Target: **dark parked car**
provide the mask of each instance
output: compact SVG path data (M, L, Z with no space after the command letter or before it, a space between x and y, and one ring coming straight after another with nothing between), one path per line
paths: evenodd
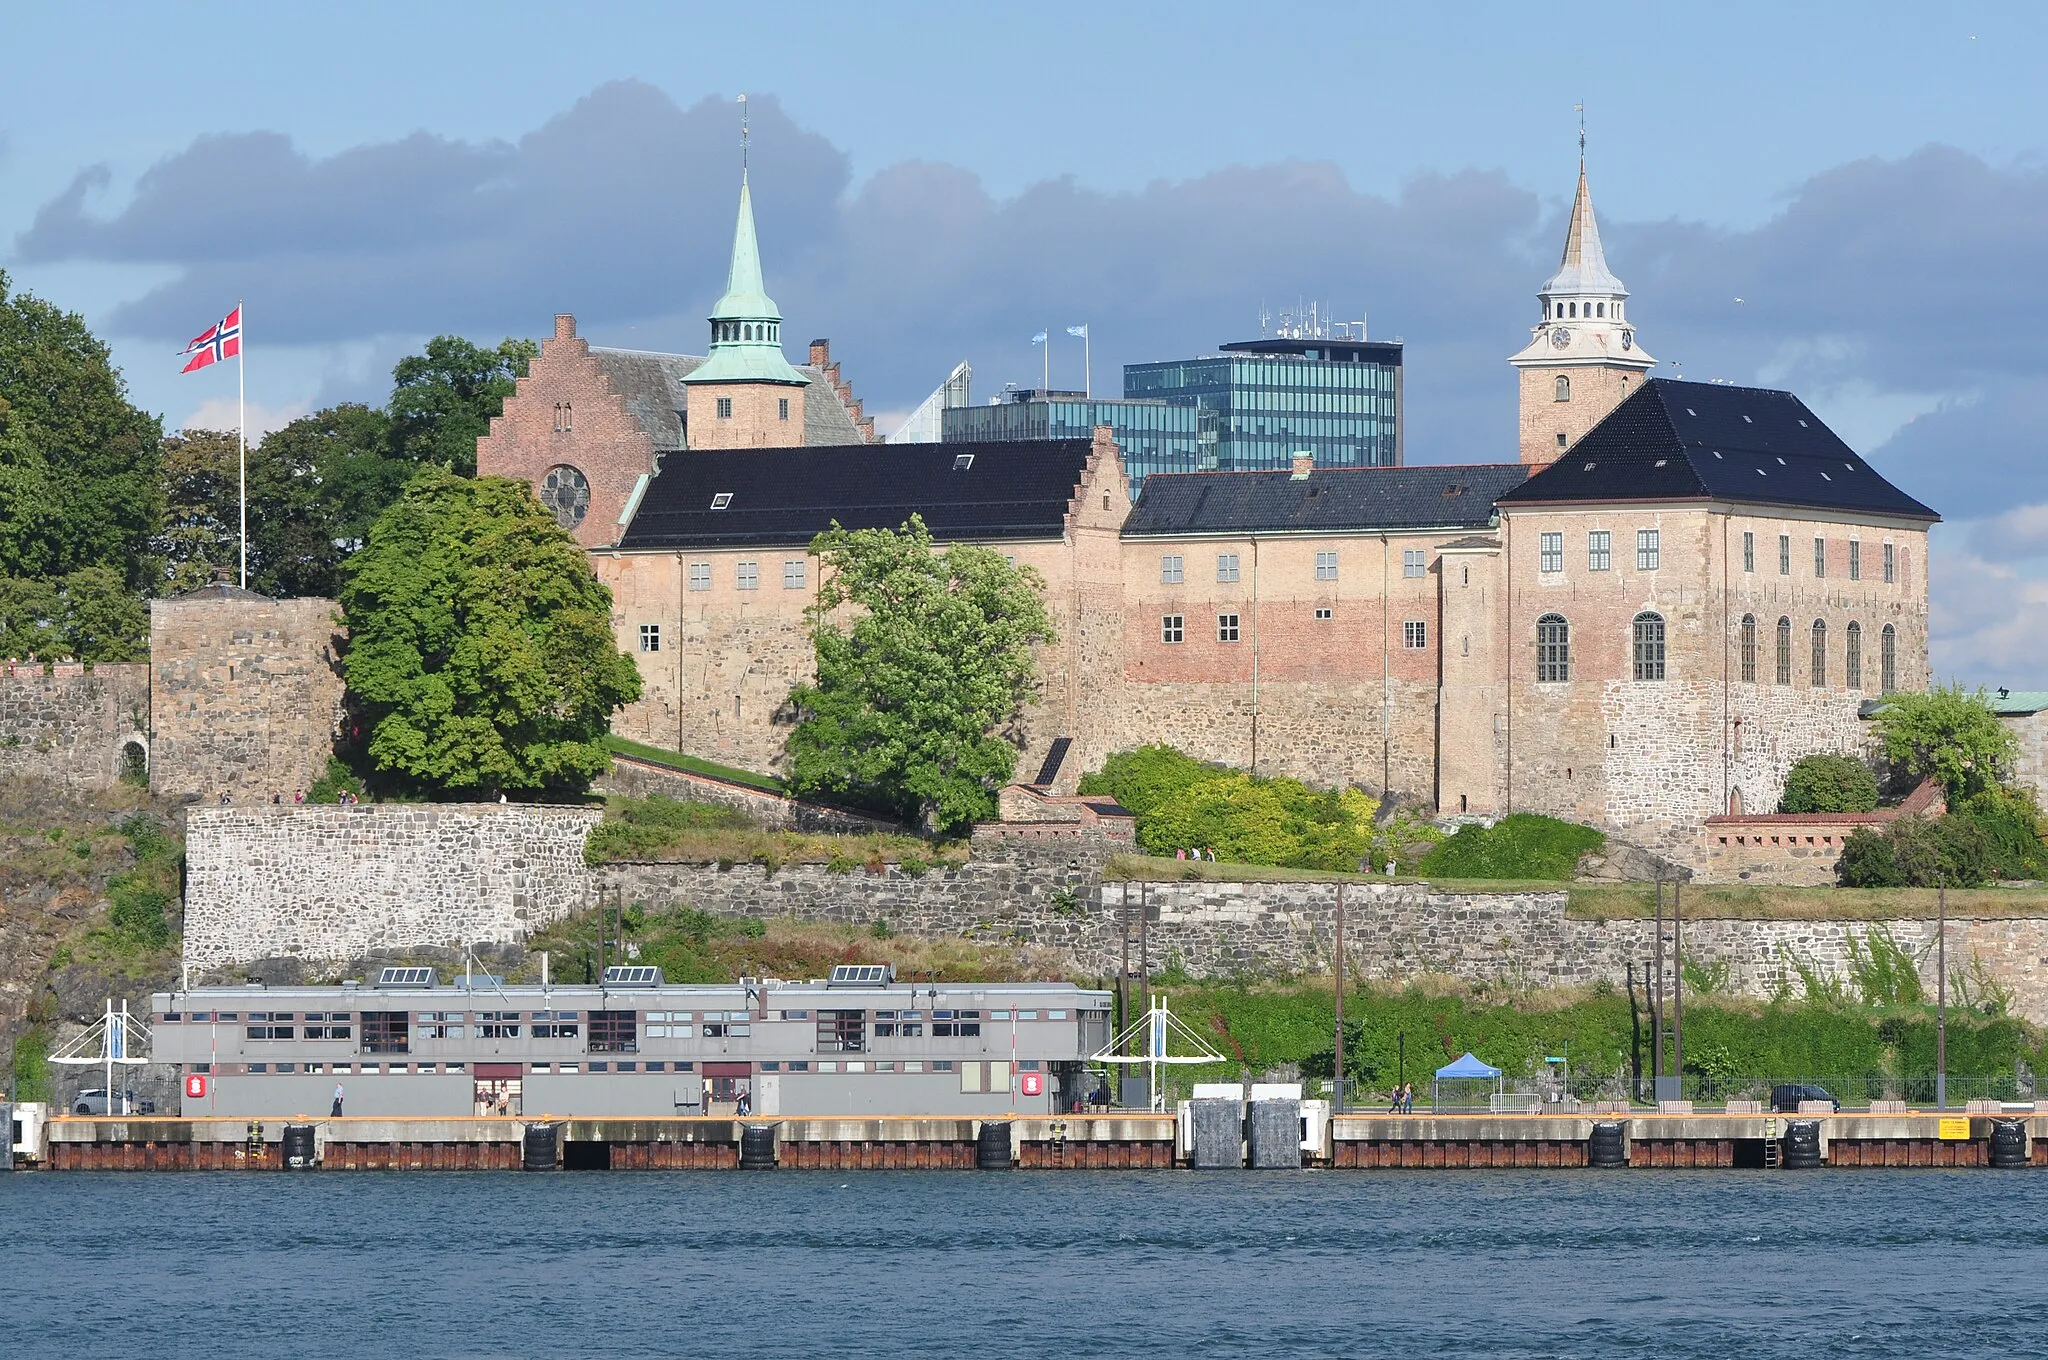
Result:
M1801 1102L1827 1102L1833 1110L1840 1110L1839 1102L1825 1089L1815 1085L1781 1084L1773 1086L1771 1093L1771 1106L1774 1112L1789 1113L1798 1113Z

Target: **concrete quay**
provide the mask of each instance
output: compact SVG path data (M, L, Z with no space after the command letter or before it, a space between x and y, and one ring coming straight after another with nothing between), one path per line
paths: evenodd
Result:
M1163 1169L1190 1164L1192 1148L1186 1114L1109 1113L1000 1120L945 1117L625 1118L311 1118L301 1119L56 1117L46 1120L34 1142L41 1155L16 1165L63 1170L285 1170L287 1127L299 1130L299 1164L335 1170L508 1170L538 1166L574 1169L739 1169L749 1128L759 1142L749 1166L794 1169L970 1169L1000 1164L1031 1169ZM1305 1114L1301 1165L1341 1169L1590 1167L1691 1168L1779 1166L1787 1143L1805 1138L1811 1166L2048 1166L2048 1109L2033 1112L1853 1111L1821 1114L1590 1112L1513 1114Z

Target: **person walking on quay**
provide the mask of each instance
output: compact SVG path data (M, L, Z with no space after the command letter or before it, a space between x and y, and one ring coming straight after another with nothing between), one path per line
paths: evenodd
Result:
M339 1081L334 1088L332 1102L331 1117L338 1118L343 1117L344 1087Z

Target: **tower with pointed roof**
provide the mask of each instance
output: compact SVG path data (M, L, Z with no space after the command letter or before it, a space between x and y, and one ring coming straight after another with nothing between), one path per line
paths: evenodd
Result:
M1638 346L1627 310L1628 291L1607 266L1588 187L1582 128L1579 178L1560 267L1539 290L1541 314L1528 345L1508 361L1519 371L1519 458L1521 463L1540 466L1554 461L1634 391L1657 363Z
M683 379L686 391L685 445L690 449L799 446L805 442L803 388L811 381L786 361L781 345L779 308L765 292L747 173L743 162L738 214L727 286L709 317L710 344L706 360Z

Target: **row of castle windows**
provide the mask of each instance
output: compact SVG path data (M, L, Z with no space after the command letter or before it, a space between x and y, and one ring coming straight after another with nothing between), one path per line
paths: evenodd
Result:
M1581 319L1580 304L1575 302L1553 302L1551 313L1551 319ZM1606 302L1589 302L1584 305L1584 317L1591 319L1604 319L1608 315ZM1623 316L1623 305L1618 301L1613 304L1613 318L1619 320Z
M1538 533L1539 573L1561 573L1564 569L1564 535L1560 530ZM1636 532L1636 564L1639 571L1659 570L1661 559L1660 530L1644 529ZM1594 572L1612 569L1611 531L1595 530L1587 534L1587 567ZM1829 573L1830 554L1827 538L1818 535L1813 538L1814 578L1826 579ZM1847 546L1847 576L1850 581L1863 580L1863 557L1861 540L1850 539ZM1897 581L1898 563L1894 544L1888 541L1881 545L1882 577L1889 585ZM1780 575L1791 575L1791 534L1781 533L1778 540L1778 566ZM1756 571L1756 534L1746 530L1743 535L1743 569L1747 574Z
M687 565L687 588L691 591L709 591L712 587L712 563L708 561L693 561ZM803 590L807 584L807 558L783 560L783 588ZM742 590L758 590L760 586L760 564L756 561L740 561L735 564L735 588Z
M732 419L734 414L734 399L725 395L715 398L715 414L718 419ZM778 420L787 421L790 415L790 402L788 398L778 398Z
M1169 645L1180 644L1186 641L1186 616L1182 614L1166 614L1161 616L1161 643ZM1241 640L1241 616L1237 613L1221 613L1216 616L1216 640L1220 643L1235 643ZM1426 649L1428 644L1428 624L1421 620L1407 620L1402 625L1403 647L1412 650ZM1326 607L1315 608L1314 617L1319 621L1330 621L1333 617L1333 609Z
M1339 580L1339 553L1334 550L1317 550L1314 555L1314 580L1330 582ZM1185 584L1186 579L1185 555L1181 554L1167 554L1160 557L1160 583L1171 585ZM1216 557L1216 581L1223 583L1235 583L1241 580L1241 556L1237 553L1218 553ZM1419 578L1427 575L1425 550L1407 549L1403 551L1402 575L1407 578Z
M719 321L713 323L713 343L725 343L749 341L779 341L779 324L771 322L753 322Z
M1566 683L1572 678L1571 625L1561 614L1549 613L1539 618L1536 625L1536 677L1539 683ZM1662 616L1647 610L1632 620L1632 672L1636 681L1658 681L1666 678L1666 624ZM1845 628L1843 683L1846 689L1859 690L1863 687L1862 625L1852 620ZM1810 630L1809 677L1813 688L1825 688L1828 683L1828 629L1824 620L1814 620ZM1739 625L1739 673L1742 683L1756 683L1758 655L1757 619L1746 614ZM1781 617L1776 624L1775 655L1775 684L1791 685L1793 664L1793 626L1789 617ZM1887 623L1880 632L1880 693L1896 690L1897 641L1895 628Z

